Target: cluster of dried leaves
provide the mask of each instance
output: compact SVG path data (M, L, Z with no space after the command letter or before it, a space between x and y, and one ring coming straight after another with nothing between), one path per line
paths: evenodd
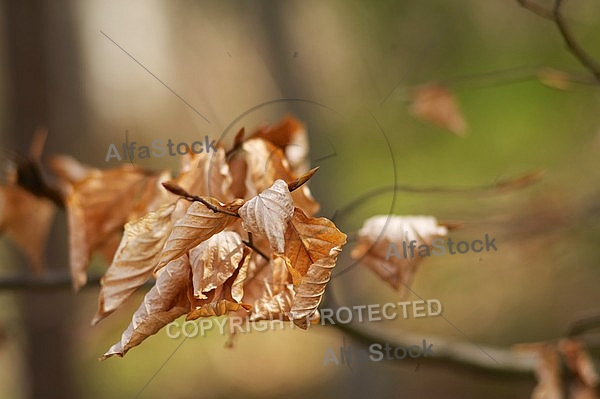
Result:
M174 177L167 171L150 171L129 164L106 170L88 167L67 156L53 156L48 165L59 183L53 187L46 183L40 160L45 135L38 135L29 158L17 167L16 178L1 189L2 224L41 272L44 243L57 204L66 208L69 228L70 268L75 290L86 284L88 266L94 253L101 253L111 264L102 279L95 324L114 312L141 286L154 279L155 284L146 295L120 340L102 356L121 355L183 314L189 320L233 313L256 321L273 319L288 320L303 328L318 317L317 311L346 237L329 219L314 217L320 206L312 197L306 183L317 169L307 171L307 137L303 125L289 116L274 128L263 127L246 137L243 130L238 133L232 147L227 150L220 144L215 154L188 154L182 158L178 174ZM395 273L392 280L378 264L388 242L404 240L407 230L421 243L431 243L437 222L432 218L424 220L392 217L383 241L377 245L386 226L379 217L367 222L359 234L359 243L352 255L361 259L395 288L401 288L396 279L408 284L420 259L415 258L398 265L383 262ZM27 224L18 221L33 219L35 223Z
M536 371L538 382L532 394L532 399L561 399L565 398L576 399L596 399L600 398L598 391L600 387L600 375L596 369L583 341L573 338L565 338L556 343L544 342L540 343L515 345L515 349L519 352L536 356L538 360Z
M155 281L121 337L102 357L121 356L178 317L185 315L187 320L231 314L246 317L252 322L271 319L290 320L303 329L318 316L318 308L347 237L329 219L314 217L320 206L312 197L306 183L317 170L307 171L307 138L303 125L289 116L275 127L262 127L248 136L241 130L228 151L220 144L215 154L188 154L182 158L178 174L174 177L167 171L150 171L129 164L106 170L88 167L67 156L53 156L48 163L58 184L50 185L41 165L41 156L46 134L38 133L28 157L18 162L6 185L0 186L0 226L28 256L37 272L43 272L43 249L57 206L66 208L69 228L70 268L75 290L86 284L88 266L94 253L101 254L111 263L102 279L95 324L114 312L141 286L151 280ZM387 258L390 243L416 242L415 247L430 246L435 238L444 237L453 226L441 224L431 216L386 216L368 218L359 232L351 256L364 264L392 287L406 293L422 257ZM578 383L571 386L574 398L588 398L598 384L598 375L580 342L564 341L557 347L537 343L533 348L541 359L534 398L558 398L562 388L558 359L561 352ZM494 186L495 190L521 188L540 178L535 173L509 182L502 181Z

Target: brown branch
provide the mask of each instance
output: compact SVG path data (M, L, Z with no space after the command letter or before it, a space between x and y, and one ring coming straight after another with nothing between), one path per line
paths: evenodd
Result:
M554 15L552 11L545 8L529 0L517 0L520 5L528 10L541 17L550 21L554 21Z
M366 345L377 343L383 344L387 343L394 347L400 346L407 347L418 344L425 340L430 344L435 344L432 348L434 356L411 359L407 358L397 364L405 365L418 363L427 366L448 368L462 372L476 373L485 376L515 379L533 380L537 359L535 355L528 355L507 349L464 342L451 341L439 336L427 336L395 330L385 329L378 324L375 328L373 323L351 324L338 324L325 324L332 327ZM42 277L22 276L0 278L0 290L25 291L48 290L71 290L71 276L67 274L48 274ZM100 276L88 277L88 284L83 288L90 289L97 289L100 285ZM152 280L142 286L148 290L155 284ZM484 353L491 355L493 360Z
M580 318L574 321L569 327L568 331L566 335L569 337L573 337L581 335L592 329L596 329L600 328L600 312L597 311L587 314Z
M568 48L573 55L593 74L596 79L600 82L600 66L583 48L576 40L566 23L566 21L562 13L563 0L556 0L553 12L555 24L563 37Z
M535 356L521 354L511 350L482 345L477 345L467 342L459 342L449 341L440 337L419 335L396 330L389 330L372 326L373 323L351 324L342 324L338 323L329 325L348 335L367 346L376 343L383 344L387 343L394 347L408 347L419 344L424 340L429 344L434 344L432 348L434 356L408 360L408 358L399 363L406 364L410 362L439 367L446 367L497 377L507 377L519 379L533 380L537 361ZM485 354L490 354L495 361Z
M239 218L241 217L238 214L216 206L212 204L203 198L189 193L184 189L178 185L172 182L163 182L162 185L170 192L176 195L180 196L189 201L195 201L200 202L206 206L209 209L215 213L222 213L231 216Z
M600 65L578 42L570 29L562 12L564 3L564 0L555 0L555 4L552 10L548 10L532 1L528 0L516 0L523 7L544 19L552 21L556 26L564 40L568 49L579 61L583 66L591 72L596 80L600 83Z
M252 233L248 232L248 240L246 241L242 241L245 245L254 251L262 257L268 262L271 260L270 258L254 245Z

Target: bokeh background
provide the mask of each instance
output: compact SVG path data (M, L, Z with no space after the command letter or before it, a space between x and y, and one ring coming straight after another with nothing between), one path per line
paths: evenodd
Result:
M60 1L4 0L0 2L0 126L3 163L19 152L25 152L37 126L49 128L46 154L65 153L98 168L119 166L117 161L104 162L109 145L129 140L147 144L158 139L189 143L206 135L229 142L240 127L254 128L292 114L304 122L309 134L312 166L322 166L311 182L312 194L321 201L323 217L338 213L336 225L353 235L367 218L379 214L423 214L464 224L451 235L456 241L477 239L486 234L496 238L498 252L434 257L423 262L411 287L421 298L440 300L444 316L373 323L373 327L395 334L421 334L452 342L473 342L509 349L513 344L558 339L581 314L600 310L600 171L600 93L598 86L572 84L567 91L541 85L534 72L542 66L587 73L567 51L555 26L507 0L460 1L456 0L231 2L192 1ZM536 379L481 375L458 366L415 368L415 362L371 362L354 367L322 365L327 347L337 351L346 335L332 327L243 334L232 349L225 348L226 338L214 332L205 337L170 339L163 330L121 359L96 360L117 339L144 295L140 291L125 307L93 329L89 323L96 309L98 288L93 285L76 294L67 289L1 289L0 298L0 398L186 398L360 398L529 398ZM418 84L444 81L456 96L468 125L468 134L462 138L410 115L410 90ZM360 264L333 279L329 288L339 304L347 306L399 301L398 294ZM476 188L535 169L546 170L545 178L535 186L506 193L462 194L391 193L369 197L347 212L345 206L371 190L397 182L416 187ZM567 9L568 20L582 45L600 60L600 1L570 0ZM47 249L49 275L67 274L67 232L64 213L58 213ZM26 261L5 237L0 243L0 279L31 274ZM142 167L177 169L177 157L136 160ZM98 276L108 265L95 258L89 273ZM340 271L350 266L349 245L338 266Z

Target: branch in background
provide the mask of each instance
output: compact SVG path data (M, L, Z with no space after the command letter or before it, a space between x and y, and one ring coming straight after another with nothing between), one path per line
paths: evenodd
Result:
M596 311L585 315L571 323L566 335L568 337L573 337L581 335L586 332L590 330L600 328L600 312Z
M579 61L587 69L592 73L597 81L600 82L600 64L597 63L577 41L567 24L564 16L562 12L564 1L562 0L556 0L555 3L554 8L551 10L546 9L530 0L517 0L520 5L535 14L545 19L552 21L557 27L566 44L568 49Z
M517 0L520 5L525 8L537 15L547 20L554 21L554 16L552 12L539 5L532 1L528 0Z
M420 345L424 339L429 344L434 344L432 349L436 356L430 357L420 357L411 361L415 363L444 367L459 368L463 371L473 372L498 377L520 378L528 380L534 380L537 360L534 356L527 356L508 349L503 349L465 342L453 342L440 337L419 335L412 333L400 332L396 330L391 331L380 328L375 328L368 324L355 325L338 323L330 325L367 346L376 343L384 344L388 343L393 347L401 346L407 348L413 345ZM495 361L488 357L486 353L492 356Z
M555 24L563 37L568 48L573 55L593 74L596 79L600 82L600 65L581 47L568 27L565 19L562 13L563 0L556 0L555 6L553 12Z
M535 356L522 354L516 351L466 342L450 341L444 338L384 329L379 325L375 327L371 324L364 323L359 325L343 324L326 324L368 346L374 343L384 344L388 343L393 347L399 346L408 347L419 344L424 340L433 344L434 357L421 357L417 359L407 359L396 364L406 365L410 362L440 367L450 367L455 370L480 374L496 378L503 378L533 380L535 376L535 368L538 360ZM41 290L70 290L72 286L70 274L48 274L40 278L28 276L6 277L0 278L0 290L24 291ZM600 324L600 312L579 322L574 323L569 332L570 337ZM88 277L88 284L83 288L94 289L100 286L100 276ZM154 284L153 281L145 283L142 287L149 290ZM599 341L589 347L598 347Z

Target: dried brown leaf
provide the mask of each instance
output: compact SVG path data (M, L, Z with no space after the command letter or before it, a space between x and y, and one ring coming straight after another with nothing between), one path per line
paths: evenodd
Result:
M17 186L10 186L0 187L0 232L5 232L8 236L21 250L30 261L35 272L39 274L44 270L44 255L47 239L56 209L55 205L47 199L40 198Z
M73 157L66 155L55 155L50 158L49 163L50 168L54 173L63 183L74 184L82 181L95 169L81 163Z
M563 353L568 367L575 373L585 386L594 388L598 386L600 381L600 377L597 370L596 370L591 358L587 351L583 342L577 339L564 339L559 342L558 347L560 352Z
M183 218L176 223L167 240L156 269L159 269L164 266L169 262L183 255L196 246L236 222L237 218L222 212L214 212L199 202L193 202L187 210ZM206 200L213 205L228 212L237 212L243 202L242 200L237 200L225 205L214 199L210 198Z
M288 182L295 180L297 176L291 172L289 163L280 149L264 139L254 138L243 142L241 153L235 153L230 162L230 166L234 180L233 185L237 196L241 198L251 198L270 187L278 178ZM311 215L318 211L319 206L312 196L307 185L303 185L300 189L293 191L292 196L295 205ZM244 182L243 187L240 185Z
M189 156L189 164L183 167L179 175L175 180L176 184L183 188L192 195L203 196L209 196L218 198L222 201L229 201L234 198L231 191L232 178L223 148L218 148L217 152L213 153L202 153Z
M171 262L158 272L156 284L145 296L143 302L133 316L131 322L122 335L121 340L112 346L101 358L102 360L115 355L122 357L132 348L138 345L148 337L154 334L166 325L190 310L190 305L187 295L190 284L190 266L187 256L183 256Z
M308 138L305 126L299 120L289 115L283 118L278 125L272 126L265 126L258 129L251 135L251 138L263 138L282 150L290 164L290 168L293 173L304 173L308 168L307 158L309 149L308 142Z
M194 293L192 294L197 298L207 298L203 293L210 291L220 286L233 275L242 259L244 250L244 245L239 234L233 231L221 231L208 239L189 251L189 258L192 269Z
M320 302L342 247L346 242L346 235L338 230L333 222L325 218L314 218L306 216L302 210L296 208L292 219L289 224L285 237L285 257L302 279L296 289L296 293L290 313L296 325L302 328L307 328L307 319L315 313Z
M551 68L541 68L537 73L538 80L543 84L551 88L561 90L567 90L571 88L571 80L568 73L563 71Z
M232 312L236 312L245 313L252 308L251 305L241 302L240 294L243 294L236 285L240 284L239 277L240 273L247 263L246 261L249 257L250 251L246 248L241 249L241 256L237 264L234 265L234 271L222 284L207 292L207 295L203 295L203 299L198 299L194 292L198 291L193 286L193 291L191 296L193 305L193 310L186 316L186 320L194 320L200 317L222 316ZM232 253L238 253L235 247ZM218 259L213 260L218 263L222 261Z
M411 113L416 117L422 120L429 122L447 129L457 135L462 136L466 133L467 126L459 106L458 102L452 92L447 88L438 84L430 84L414 89L411 93L411 99L412 101L410 109Z
M244 303L238 303L225 299L221 299L202 306L195 309L188 313L185 320L195 320L201 317L222 316L232 312L238 311L243 309L247 311L252 308L252 306Z
M274 319L284 321L289 319L289 313L292 308L295 294L292 284L287 284L279 287L279 292L275 293L270 284L262 281L258 285L261 285L261 291L262 295L254 301L252 308L252 312L250 316L250 321L270 320Z
M147 202L152 202L158 194L158 183L164 176L152 174L131 166L127 165L106 171L93 170L82 180L73 184L66 201L68 215L70 254L70 265L74 288L78 289L86 283L86 268L92 253L99 248L116 232L120 232L126 222L144 214L155 204L151 205ZM159 202L165 199L160 197Z
M245 230L267 238L273 250L279 253L283 253L285 245L284 234L288 223L294 212L294 205L286 182L280 179L273 183L273 185L245 203L239 211L242 221L242 225Z
M141 218L126 224L123 238L117 250L114 258L106 273L101 280L102 287L99 295L98 310L92 324L96 324L115 310L132 294L151 277L154 268L172 227L172 214L175 209L176 204L172 203L161 207L158 211L150 212Z
M447 227L438 225L436 218L429 216L393 216L382 215L373 217L367 220L359 231L358 236L358 241L351 253L352 258L359 259L378 275L395 289L407 293L405 286L410 286L418 265L424 258L418 255L421 250L425 251L424 245L430 251L432 242L435 238L447 236ZM409 245L414 239L415 243L414 257L411 258L409 250L403 257L403 242ZM396 252L392 251L387 261L386 260L392 242L400 254L401 259Z
M560 361L558 353L553 344L538 344L538 348L536 351L539 356L536 372L538 383L533 392L531 398L534 399L563 399L560 366Z

